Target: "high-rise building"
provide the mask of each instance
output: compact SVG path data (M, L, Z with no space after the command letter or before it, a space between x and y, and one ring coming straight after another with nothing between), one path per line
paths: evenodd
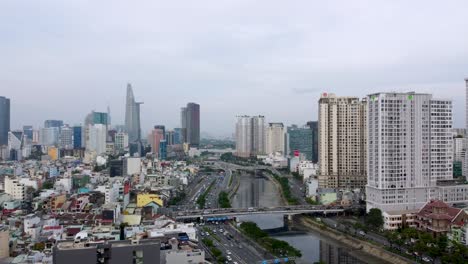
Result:
M60 149L73 149L74 144L73 139L73 129L66 125L61 128L59 138L59 145Z
M313 138L314 140L313 130L309 126L299 127L297 125L293 125L287 128L287 132L285 135L285 149L286 147L285 153L288 153L289 156L293 157L295 152L300 154L298 155L304 156L306 160L313 161L313 156L316 155L313 151Z
M166 139L168 147L170 145L174 145L175 137L174 139L175 133L173 130L169 130L171 131L167 131L165 135L165 139Z
M415 210L419 209L432 198L434 188L438 180L452 180L452 101L433 99L431 94L401 93L377 93L368 96L368 117L367 121L368 131L368 182L366 187L367 209L378 208L384 212L394 211Z
M269 123L266 129L266 153L269 154L275 153L277 152L284 153L285 146L284 142L285 140L284 131L284 127L283 123Z
M265 125L265 120L264 116L254 116L252 117L243 115L245 116L237 116L236 129L236 156L243 157L247 157L265 154L266 150Z
M4 145L8 145L8 133L10 130L10 99L6 98L7 97L0 96L0 146Z
M182 129L180 128L174 128L174 132L173 145L175 145L182 144L183 142L182 133Z
M160 147L160 143L163 139L164 141L165 133L165 127L162 125L155 125L154 128L149 136L148 140L151 146L151 150L159 159Z
M314 163L318 163L318 121L310 121L305 125L308 126L312 131L312 150L311 161Z
M61 128L63 125L63 121L61 120L46 120L44 123L44 128L49 128L54 127Z
M106 141L107 135L106 131L107 124L95 124L93 125L89 125L89 140L87 145L86 148L88 151L95 151L97 155L101 154L106 152Z
M121 152L127 149L129 145L128 134L124 132L118 132L115 137L115 149L119 152Z
M456 137L454 137L453 140L453 161L456 162L462 162L463 160L464 153L466 149L467 142L466 138Z
M161 160L166 160L167 156L167 141L163 139L159 143L159 149L158 158Z
M465 125L465 129L468 130L468 78L465 78L465 83L466 87L465 94L465 121L466 119Z
M252 131L251 120L250 116L244 116L246 115L242 116L237 116L236 129L235 138L236 136L236 156L243 157L250 157L252 148Z
M8 134L8 150L10 154L10 160L21 160L22 158L22 150L21 152L24 142L24 135L22 131L10 131Z
M265 120L264 116L254 116L251 118L252 126L252 154L253 156L265 154L266 150L266 140L265 135L266 137L265 128Z
M198 147L200 142L200 105L193 103L188 103L186 107L181 107L181 128L183 143L187 143L194 147Z
M23 133L29 142L32 142L33 138L33 127L29 125L25 125L24 127L23 125Z
M333 94L324 93L319 100L319 174L318 178L319 182L319 187L324 188L352 189L357 188L364 188L367 180L366 151L366 113L367 105L366 100L361 100L356 97L340 97Z
M82 130L83 130L82 126L81 126L78 125L73 127L73 148L76 149L82 148L83 146Z
M128 84L127 87L126 105L125 122L126 131L128 134L130 143L136 142L141 140L141 136L140 115L140 105L143 102L136 102L131 84Z
M187 141L187 125L188 127L187 120L187 109L186 107L182 107L181 110L181 118L180 116L181 122L181 143L186 143Z
M44 146L53 146L58 144L59 136L59 127L50 127L46 128L42 128L40 131L39 138L39 143Z
M82 132L83 144L85 146L87 146L89 141L90 136L90 132L89 129L95 124L100 124L105 125L106 129L106 136L109 129L109 126L108 113L102 112L97 112L93 110L92 112L87 115L86 115ZM107 135L106 138L107 140Z

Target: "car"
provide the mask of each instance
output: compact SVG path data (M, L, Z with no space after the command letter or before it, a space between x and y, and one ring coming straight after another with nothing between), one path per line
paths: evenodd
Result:
M230 249L229 251L228 249L226 252L227 255L230 255L231 253Z
M232 259L229 255L226 257L228 261L232 261Z
M219 232L223 233L224 231L222 228L218 230L220 231Z
M367 234L363 231L359 231L359 234L363 236L365 236Z
M216 229L215 230L214 228L213 233L217 234L215 233L217 232Z
M428 262L426 263L433 261L428 257L424 257L421 259L425 262Z

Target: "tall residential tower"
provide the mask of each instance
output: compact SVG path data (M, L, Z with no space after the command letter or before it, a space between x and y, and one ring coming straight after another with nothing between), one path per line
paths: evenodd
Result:
M323 93L319 101L319 122L318 126L319 134L319 187L326 188L351 189L358 188L364 189L367 180L366 165L366 111L367 105L365 100L361 100L356 97L342 97L331 94Z
M452 102L448 100L433 99L431 94L403 93L377 93L368 96L368 182L366 187L367 209L378 208L384 212L414 210L418 210L433 197L433 191L438 180L452 180Z

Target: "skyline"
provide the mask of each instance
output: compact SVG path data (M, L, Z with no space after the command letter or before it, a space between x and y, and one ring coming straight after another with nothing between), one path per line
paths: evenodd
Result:
M29 123L37 127L46 119L61 119L71 124L82 123L86 114L92 110L105 112L109 104L112 112L113 124L124 124L125 84L129 82L133 84L137 100L146 101L141 110L142 131L147 133L154 124L164 124L168 127L178 127L179 108L187 102L196 102L202 106L201 131L223 136L232 136L236 115L266 115L267 121L301 125L310 120L317 120L318 100L322 92L334 93L340 96L355 96L362 97L375 92L425 92L454 100L454 127L464 127L464 103L462 94L468 66L467 37L465 33L468 23L463 15L468 3L457 1L441 6L437 1L395 2L373 1L312 3L301 1L284 6L280 3L260 1L253 3L247 1L190 3L181 8L173 3L142 2L137 5L129 5L119 1L94 3L62 3L58 6L54 0L35 3L15 1L2 4L0 11L0 31L5 41L0 42L0 55L4 58L0 64L0 79L6 88L2 95L12 99L11 113L13 130Z

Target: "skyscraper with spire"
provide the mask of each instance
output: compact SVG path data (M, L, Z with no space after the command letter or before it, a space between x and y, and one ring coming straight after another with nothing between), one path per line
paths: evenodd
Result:
M140 116L140 105L143 102L136 102L130 82L127 86L126 107L125 120L125 124L126 130L128 134L129 140L130 143L142 140L141 139L141 135Z

